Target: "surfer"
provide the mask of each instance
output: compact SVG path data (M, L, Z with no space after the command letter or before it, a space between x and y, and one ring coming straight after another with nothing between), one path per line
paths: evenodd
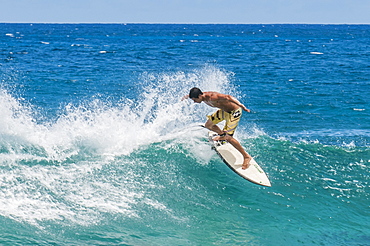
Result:
M243 155L244 159L242 169L246 169L250 166L251 157L243 148L241 145L233 136L240 119L242 115L242 110L249 112L251 111L247 108L234 97L229 95L223 94L216 92L202 92L199 88L195 87L190 90L189 95L185 95L182 99L183 100L190 98L196 103L200 103L203 102L212 107L218 108L219 110L212 114L207 116L208 119L205 125L206 128L219 134L219 136L215 137L214 140L226 140L232 145ZM222 131L217 125L220 122L225 120L226 123Z

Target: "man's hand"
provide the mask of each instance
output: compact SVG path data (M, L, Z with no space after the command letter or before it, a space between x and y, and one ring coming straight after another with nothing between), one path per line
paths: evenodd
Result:
M189 95L186 95L182 97L181 101L182 101L189 98Z
M242 109L247 112L249 113L251 111L243 105L241 105Z

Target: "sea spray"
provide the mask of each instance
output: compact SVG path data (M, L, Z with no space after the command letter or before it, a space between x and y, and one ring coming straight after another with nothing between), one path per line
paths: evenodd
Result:
M163 203L145 196L146 186L159 185L154 180L143 181L142 170L135 167L149 168L154 159L152 154L143 160L139 157L131 158L139 153L144 153L152 148L164 153L179 155L204 165L208 163L214 156L203 136L205 130L199 126L205 119L204 106L180 100L192 86L220 90L231 81L219 70L210 66L187 74L182 72L165 74L147 74L141 76L143 87L137 101L123 98L117 103L96 99L89 101L82 101L78 104L69 103L60 110L57 118L49 122L39 122L33 117L32 108L22 104L10 94L3 90L0 97L3 117L1 122L2 126L2 151L1 156L3 169L1 173L2 183L2 198L1 215L20 221L24 221L41 228L51 223L90 225L97 223L104 218L100 213L117 213L123 216L139 216L133 207L140 200L160 210L164 207ZM114 168L121 171L123 176L115 176ZM168 163L160 167L166 169L170 167Z

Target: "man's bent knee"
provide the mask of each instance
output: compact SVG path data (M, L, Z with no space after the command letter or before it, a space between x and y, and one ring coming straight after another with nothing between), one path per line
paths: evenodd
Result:
M210 128L215 124L211 121L209 120L207 120L205 124L205 127L209 129Z

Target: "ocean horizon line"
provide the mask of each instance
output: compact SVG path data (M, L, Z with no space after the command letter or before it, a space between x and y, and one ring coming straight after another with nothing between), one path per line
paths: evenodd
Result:
M283 22L259 23L232 23L227 22L223 23L223 22L218 23L212 22L193 22L195 23L189 22L0 22L0 24L102 24L100 25L109 24L125 25L130 24L136 24L159 25L370 25L370 23L319 23L299 22L295 23Z

